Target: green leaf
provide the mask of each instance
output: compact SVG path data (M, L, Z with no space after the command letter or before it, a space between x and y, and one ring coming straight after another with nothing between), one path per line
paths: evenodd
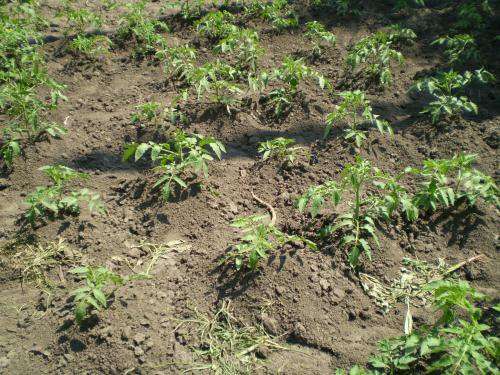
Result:
M105 295L102 290L98 289L93 289L93 291L92 291L94 296L100 304L104 307L108 306L107 305L107 299Z
M179 185L184 188L187 188L187 186L186 182L181 179L181 178L177 176L173 176L172 179Z
M122 159L124 162L129 160L135 153L138 146L138 144L134 143L133 143L126 146L123 154Z
M142 157L146 151L150 149L151 146L150 145L146 143L141 143L143 144L138 145L135 151L135 161L137 161L142 158Z
M348 260L351 267L356 268L359 262L360 250L360 248L356 246L354 246L351 250L348 256Z
M87 307L88 307L87 303L83 302L77 304L74 311L75 317L76 322L79 324L84 320L87 314Z

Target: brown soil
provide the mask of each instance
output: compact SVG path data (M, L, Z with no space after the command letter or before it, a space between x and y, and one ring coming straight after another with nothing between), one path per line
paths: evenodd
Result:
M161 374L178 373L180 368L167 365L193 359L181 332L175 333L176 320L189 316L193 308L212 314L223 299L231 299L235 315L247 323L261 322L295 350L268 354L266 373L327 374L337 367L345 367L366 361L378 340L402 333L404 305L383 314L372 302L345 263L345 255L339 247L315 252L295 246L284 247L254 274L243 275L217 265L238 234L228 226L233 217L265 211L251 196L252 191L276 209L278 227L285 231L313 235L314 224L294 208L295 199L311 185L336 177L343 166L355 157L340 136L321 141L325 117L336 101L311 84L301 85L302 96L284 120L276 121L262 108L258 111L243 107L230 115L210 105L192 100L189 111L191 123L185 130L212 135L224 142L229 151L221 161L211 163L210 178L199 188L194 188L165 203L151 190L153 180L145 165L121 162L123 144L138 137L129 119L135 105L152 100L167 104L175 94L176 86L165 81L161 66L150 60L131 60L131 48L116 49L106 61L96 67L59 52L60 40L45 46L51 74L67 86L68 101L59 106L53 120L61 122L69 115L68 134L61 139L27 148L25 156L16 162L13 172L0 179L0 241L9 242L17 233L25 195L46 182L38 167L60 163L90 174L92 178L84 185L101 194L108 211L107 216L82 214L78 217L48 223L31 233L40 243L64 238L71 249L83 257L78 262L105 265L124 275L131 273L124 260L134 264L145 255L131 248L142 240L159 244L182 238L190 248L169 254L154 267L154 279L134 282L118 290L110 309L101 311L82 328L73 323L70 293L77 285L63 265L66 282L56 289L44 316L44 295L32 286L21 283L8 267L10 253L4 253L0 273L0 374L45 373L156 373ZM479 155L476 168L497 177L499 86L487 88L483 96L474 98L480 109L479 116L437 127L418 115L421 104L406 93L414 78L441 65L439 51L427 47L429 42L447 30L447 15L423 9L398 17L390 15L389 8L372 6L370 2L359 19L342 20L331 14L300 14L302 23L314 18L324 22L337 37L337 46L319 61L308 63L343 89L361 87L359 82L345 81L342 68L347 46L362 36L393 22L404 22L415 29L420 41L404 50L407 61L403 67L395 69L394 85L385 91L369 86L367 90L375 112L391 122L396 134L392 141L372 130L369 135L370 148L361 154L385 172L398 173L408 166L420 166L424 158L447 158L460 151ZM374 261L363 265L365 272L386 280L396 277L404 256L433 262L442 257L449 265L482 252L484 260L464 267L462 276L493 297L498 297L500 263L497 256L498 212L493 207L480 204L474 209L457 208L436 214L410 226L400 218L394 225L380 228L382 248L374 253ZM265 53L263 68L277 66L285 55L303 56L309 47L300 30L276 34L265 24L251 22L260 32ZM283 169L279 163L258 161L257 143L278 136L292 137L318 157L316 164L303 157L295 167ZM172 16L170 40L197 41L203 60L210 57L209 44L199 40L193 29ZM499 76L498 63L490 47L483 49L487 69ZM432 319L431 310L415 311L416 323ZM58 280L56 268L50 276ZM51 33L61 32L55 25Z

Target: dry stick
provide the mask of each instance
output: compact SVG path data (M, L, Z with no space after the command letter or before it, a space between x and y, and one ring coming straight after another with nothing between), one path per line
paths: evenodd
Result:
M253 193L253 190L251 193L254 200L255 200L263 206L267 208L271 216L271 220L270 225L275 225L276 221L276 213L274 208L268 203L262 200Z
M451 273L468 264L481 259L484 257L484 254L480 254L458 263L452 266L446 270L443 274L444 275L450 274Z

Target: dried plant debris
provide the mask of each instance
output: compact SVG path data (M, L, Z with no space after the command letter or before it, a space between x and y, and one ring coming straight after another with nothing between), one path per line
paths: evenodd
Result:
M379 306L385 313L394 307L396 303L400 302L417 307L421 307L428 304L431 293L424 288L431 282L448 278L452 278L454 272L465 265L475 261L481 259L483 255L478 255L467 260L456 264L452 266L447 266L442 259L438 259L437 263L435 264L415 259L403 258L403 266L400 270L400 277L396 278L388 285L373 276L363 273L359 274L361 284L365 292L373 299L374 303Z
M254 373L255 369L263 364L263 353L278 350L291 350L276 341L276 337L269 335L261 325L248 325L234 317L229 301L223 301L221 306L213 316L207 316L196 311L190 319L180 320L175 333L188 332L186 339L195 357L194 363L173 363L173 365L181 366L186 372L197 371L208 371L215 374L239 374Z

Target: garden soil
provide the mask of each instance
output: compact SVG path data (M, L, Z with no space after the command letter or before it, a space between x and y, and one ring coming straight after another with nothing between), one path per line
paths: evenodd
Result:
M61 267L54 267L47 276L57 285L50 296L29 283L21 283L18 272L10 266L14 251L2 251L0 275L0 374L175 374L198 360L190 349L192 333L178 322L191 316L194 310L211 316L225 299L230 301L234 317L246 324L261 324L289 350L261 351L265 360L258 373L324 374L359 363L365 363L381 339L402 334L405 307L402 303L385 314L363 290L357 276L345 263L345 251L340 245L324 243L314 252L296 242L279 249L255 273L241 274L220 261L238 238L238 231L228 225L236 217L268 211L252 197L252 193L275 208L278 228L288 233L297 233L313 239L326 215L314 221L294 208L297 197L312 185L337 177L344 166L354 160L354 153L336 128L329 140L323 140L325 118L339 100L304 82L292 110L279 122L265 103L251 102L230 111L191 98L187 110L190 122L186 130L216 137L228 147L222 160L211 162L209 178L164 202L152 188L154 176L146 164L122 162L123 147L126 142L151 140L154 135L138 131L129 121L136 105L152 100L168 105L179 89L179 85L166 80L161 64L150 58L139 60L131 58L132 46L116 47L108 58L98 63L84 62L64 52L61 39L44 45L51 75L67 86L67 99L52 116L56 122L66 122L68 134L59 139L32 145L15 164L13 172L0 178L0 243L6 245L18 236L26 195L47 181L38 167L51 164L63 164L91 175L89 180L74 184L100 193L108 214L87 214L48 223L23 235L42 243L64 239L67 247ZM477 101L480 115L437 126L418 114L423 102L407 90L416 79L442 65L440 52L428 43L447 32L448 15L423 9L395 15L377 2L365 2L361 18L344 20L331 13L314 14L302 6L301 23L314 19L323 22L337 37L337 46L315 61L308 59L308 44L301 29L277 34L265 23L250 20L246 25L258 29L266 53L261 63L266 70L279 65L284 56L306 57L308 63L331 80L335 91L358 88L366 90L375 112L392 124L395 133L392 140L370 129L367 149L360 154L383 171L395 175L408 166L419 167L426 158L448 158L460 152L477 154L476 168L498 179L499 84L487 87ZM482 253L485 257L457 271L480 290L497 299L500 267L497 254L499 221L496 208L481 203L471 210L461 206L438 212L409 225L399 216L393 224L379 226L381 247L373 251L373 262L363 262L362 271L387 283L398 276L404 257L436 263L439 258L451 265ZM70 292L78 285L67 270L79 263L104 265L123 275L138 272L149 257L146 252L135 247L143 241L158 244L181 241L154 265L151 279L135 281L117 290L108 310L101 310L82 327L74 324ZM346 76L343 69L347 46L371 32L398 21L416 30L418 41L402 50L407 62L394 69L394 85L384 90ZM276 161L261 161L256 151L258 143L279 136L294 138L306 152L289 168ZM190 42L200 50L202 62L213 59L208 42L198 37L193 28L173 13L164 18L171 27L167 43ZM500 76L493 46L483 50L487 69ZM413 310L415 325L433 320L430 307ZM61 25L55 19L48 34L61 35ZM112 25L119 15L109 14L107 24ZM151 14L156 14L158 3L152 3ZM44 10L53 15L51 2Z

